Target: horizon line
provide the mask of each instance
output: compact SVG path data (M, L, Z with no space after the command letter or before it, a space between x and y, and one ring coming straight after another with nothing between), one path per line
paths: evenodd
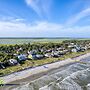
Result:
M90 37L0 37L0 39L90 39Z

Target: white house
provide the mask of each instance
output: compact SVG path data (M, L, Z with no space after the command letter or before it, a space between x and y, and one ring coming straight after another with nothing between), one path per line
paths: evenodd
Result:
M8 59L8 64L10 65L14 65L18 64L18 61L14 59L10 59L9 61Z
M44 56L48 58L51 57L52 57L51 53L46 53Z
M70 51L75 52L77 52L77 50L78 49L74 48Z

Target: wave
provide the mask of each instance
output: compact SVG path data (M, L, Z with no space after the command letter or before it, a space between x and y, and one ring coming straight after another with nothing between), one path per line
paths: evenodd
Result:
M24 85L22 85L16 88L12 89L13 90L90 90L90 65L87 61L87 63L77 63L69 66L63 70L61 70L55 73L50 75L46 75L40 78L30 82L31 83L28 83Z

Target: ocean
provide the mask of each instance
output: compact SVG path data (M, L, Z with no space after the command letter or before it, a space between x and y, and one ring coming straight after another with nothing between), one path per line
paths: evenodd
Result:
M0 38L0 44L3 45L3 44L6 45L13 44L11 45L15 44L19 44L30 43L36 42L37 43L38 42L39 43L43 42L41 43L50 42L61 42L65 40L72 40L70 39L40 39L36 38L38 39L25 38L8 38L10 39L6 38L5 39L3 38L4 39Z
M62 69L62 68L59 69L50 74L50 73L39 78L33 81L27 82L25 82L25 84L19 86L14 88L14 87L10 89L13 90L90 90L90 57L86 57L88 58L82 59L80 63L77 63L69 65L65 68Z

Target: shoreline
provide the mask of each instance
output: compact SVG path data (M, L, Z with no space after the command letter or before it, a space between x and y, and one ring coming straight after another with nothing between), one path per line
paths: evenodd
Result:
M35 78L35 76L41 74L39 75L43 76L43 74L50 71L54 69L54 70L69 64L75 63L81 60L82 59L87 57L90 56L90 53L86 53L88 54L81 55L77 57L73 58L69 58L62 61L58 61L53 63L40 66L32 68L18 72L16 72L12 74L6 76L0 77L0 79L3 79L4 80L4 84L5 84L16 81L22 80L26 78L34 76Z
M75 63L71 63L63 66L60 66L59 68L48 70L50 71L40 73L38 74L32 75L26 78L21 79L19 80L13 81L7 84L13 84L13 87L12 85L0 87L0 90L13 90L13 88L18 88L16 87L21 86L25 84L29 83L38 79L41 77L48 75L54 74L55 73L59 71L61 71L68 67L70 65L77 63L76 61Z

